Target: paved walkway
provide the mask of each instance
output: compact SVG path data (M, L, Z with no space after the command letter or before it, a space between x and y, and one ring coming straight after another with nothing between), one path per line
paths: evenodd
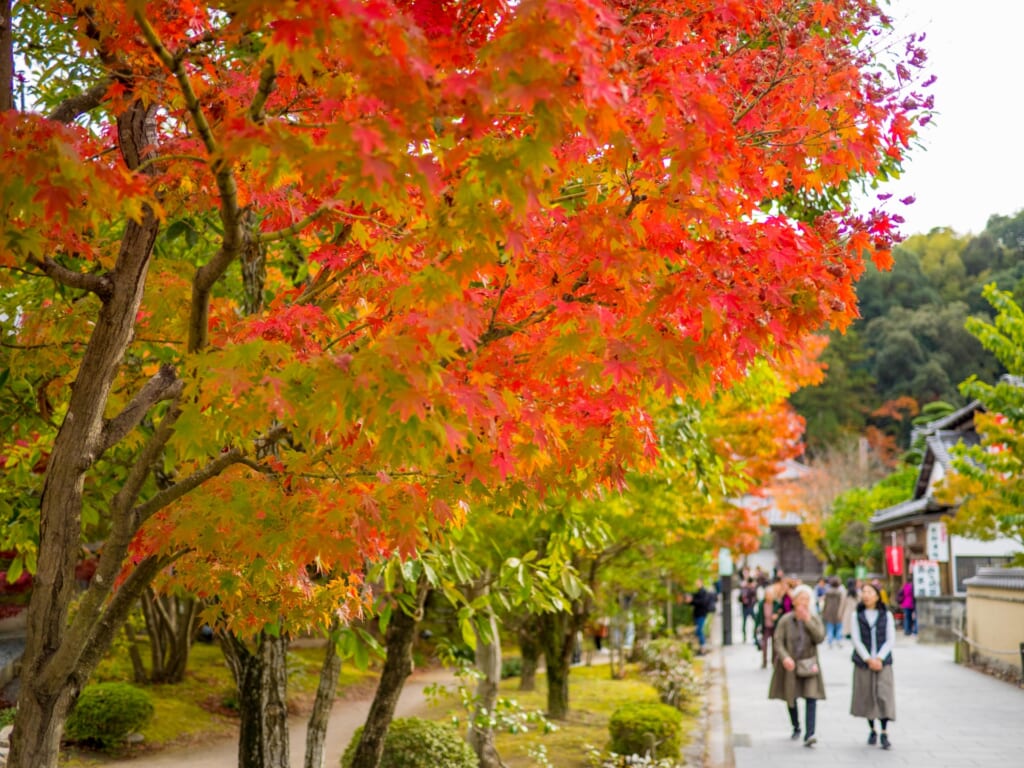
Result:
M707 765L711 768L796 768L800 766L956 768L1024 766L1024 689L954 663L952 645L925 645L898 632L894 663L898 719L890 725L891 751L865 745L868 732L866 721L849 715L852 686L851 644L845 641L841 649L819 648L828 699L818 702L816 734L819 742L813 749L789 740L791 730L784 702L767 700L771 669L760 668L760 655L751 644L741 645L739 631L734 631L735 645L721 647L721 617L717 616L713 630L716 647L709 660L723 688L711 698L721 698L721 718L712 713ZM804 714L801 700L800 713L802 726ZM738 630L738 615L732 624Z
M115 763L126 768L238 768L238 738L224 738L200 746L168 750ZM329 768L340 765L340 758L357 727L364 724L372 699L336 700L331 712L326 741L324 765ZM396 711L395 717L423 716L431 708L424 695L424 687L435 684L451 685L453 680L451 673L442 669L426 669L414 673L403 689ZM291 768L301 768L304 762L306 718L291 718L289 736Z

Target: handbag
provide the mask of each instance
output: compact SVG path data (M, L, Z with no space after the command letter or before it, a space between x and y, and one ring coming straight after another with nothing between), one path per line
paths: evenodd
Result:
M816 676L819 670L816 657L802 658L794 660L796 663L795 672L797 676L803 678Z

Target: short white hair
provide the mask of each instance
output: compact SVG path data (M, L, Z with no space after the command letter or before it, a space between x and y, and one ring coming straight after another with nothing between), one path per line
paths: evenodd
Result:
M813 603L814 592L807 584L799 584L798 586L794 587L791 593L791 597L794 602L802 595L806 595L809 600Z

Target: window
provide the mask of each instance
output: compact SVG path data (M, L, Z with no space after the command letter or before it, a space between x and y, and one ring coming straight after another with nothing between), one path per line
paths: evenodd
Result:
M961 594L966 592L965 580L974 576L979 568L1004 566L1010 562L1011 557L973 556L957 556L955 560L955 582L954 591Z

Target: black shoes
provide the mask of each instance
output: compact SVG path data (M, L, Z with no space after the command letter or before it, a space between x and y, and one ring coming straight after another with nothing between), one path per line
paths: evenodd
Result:
M795 741L799 739L801 734L801 729L798 727L793 730L791 736L791 740Z
M869 746L873 746L877 744L878 736L876 732L872 730L869 735L867 743Z
M812 734L808 734L804 741L803 746L808 748L813 747L816 742L816 737Z
M884 731L881 735L881 739L880 741L882 749L887 750L891 749L891 744L887 735Z

